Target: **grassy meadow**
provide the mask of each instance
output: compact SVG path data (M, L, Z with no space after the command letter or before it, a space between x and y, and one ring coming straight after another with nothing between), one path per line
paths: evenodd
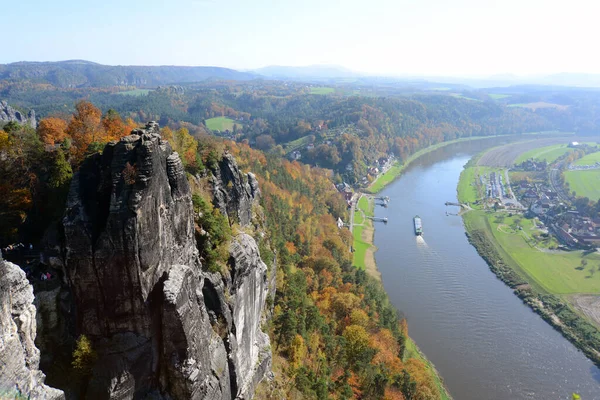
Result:
M331 87L311 87L310 90L310 94L324 95L334 93L335 89Z
M229 118L225 117L216 117L205 120L205 123L208 129L213 130L223 131L228 130L232 131L234 129L234 125L236 125L235 121Z
M592 153L588 154L581 158L577 160L572 164L576 165L592 165L598 162L600 162L600 152L594 152L596 153ZM589 144L593 145L595 144L591 143Z
M366 229L372 229L372 221L364 217L373 216L373 210L368 198L366 196L362 196L358 202L354 217L354 223L355 225L353 229L354 245L353 265L360 269L366 269L366 262L365 262L367 251L373 246L371 242L364 237L363 232Z
M568 148L566 144L559 145L555 145L538 148L530 150L521 154L515 161L516 164L519 164L529 159L533 159L537 161L541 161L545 160L549 163L551 163L564 154L573 151L573 148Z
M591 200L596 201L600 199L600 169L593 169L589 170L581 170L565 171L564 173L565 181L569 183L569 190L572 192L576 192L576 195L582 197L587 197Z

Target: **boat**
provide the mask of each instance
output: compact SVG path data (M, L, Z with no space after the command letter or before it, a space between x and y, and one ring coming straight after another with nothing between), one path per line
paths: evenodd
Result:
M423 234L422 223L421 218L417 215L413 218L414 224L415 233L417 236L421 236Z

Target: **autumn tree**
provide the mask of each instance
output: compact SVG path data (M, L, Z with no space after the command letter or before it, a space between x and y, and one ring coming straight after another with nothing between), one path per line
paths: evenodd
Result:
M76 162L80 162L83 158L90 144L102 141L103 138L101 120L101 111L88 101L80 101L75 105L76 110L71 119L67 127L67 134L73 139L73 150Z
M129 118L124 122L119 113L112 109L109 109L103 117L101 122L103 129L103 142L108 142L117 140L124 136L128 135L136 126L134 122Z
M53 144L62 142L67 136L67 122L61 118L53 117L43 118L40 122L37 129L40 139L46 144L53 145Z

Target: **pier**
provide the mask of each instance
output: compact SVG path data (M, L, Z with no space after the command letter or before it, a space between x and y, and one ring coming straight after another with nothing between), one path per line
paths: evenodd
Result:
M388 222L388 218L386 217L381 218L379 217L367 217L370 218L372 221L377 222L382 222L386 223Z

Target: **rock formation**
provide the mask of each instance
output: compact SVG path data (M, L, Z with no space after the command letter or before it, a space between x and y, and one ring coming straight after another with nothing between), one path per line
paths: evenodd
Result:
M193 211L190 188L180 158L161 137L156 123L149 123L145 129L136 130L116 143L108 144L102 154L87 158L73 178L62 225L63 237L64 270L73 297L77 335L85 334L92 342L97 355L87 387L86 398L129 399L150 395L159 398L188 399L218 399L251 398L256 385L270 369L271 356L268 337L260 328L268 290L267 267L261 259L254 239L245 233L235 237L230 249L229 272L222 275L203 271L195 244ZM258 186L253 176L241 174L232 158L226 156L220 166L225 169L215 177L215 204L244 226L250 223Z
M27 116L23 115L21 112L16 110L10 106L8 104L6 101L0 101L0 123L7 123L13 121L18 123L22 125L27 124L35 129L37 126L37 121L36 116L34 110L30 110Z
M65 399L62 391L49 387L44 384L45 375L38 369L40 354L34 343L36 336L36 309L33 304L34 297L33 290L21 268L0 258L0 398Z

